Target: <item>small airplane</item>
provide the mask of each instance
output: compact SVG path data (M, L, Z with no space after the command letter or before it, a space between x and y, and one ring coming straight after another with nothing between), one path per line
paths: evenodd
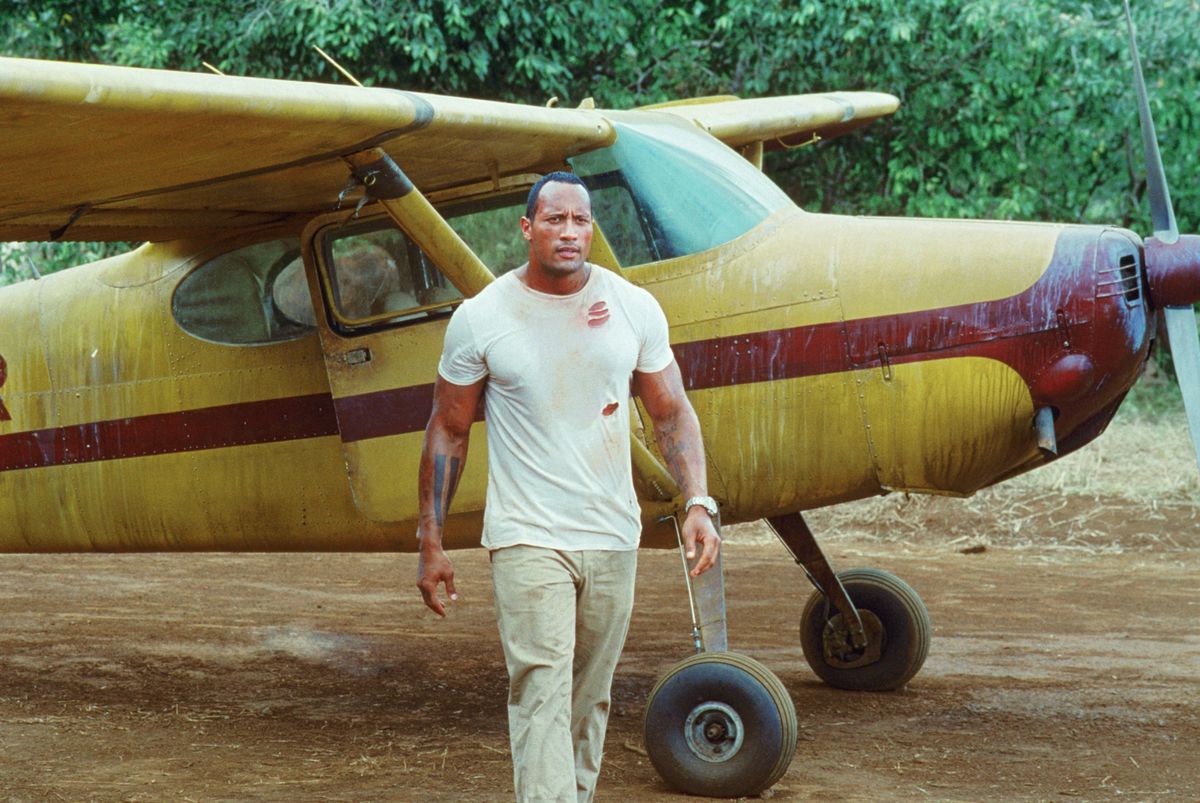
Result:
M528 189L541 174L566 167L591 188L596 222L591 260L650 290L667 312L675 354L705 435L710 483L726 523L766 518L817 589L801 615L800 642L811 669L833 687L864 690L898 689L921 670L932 630L921 597L899 578L874 568L835 573L801 516L803 510L895 491L966 495L1077 450L1103 432L1149 355L1160 317L1165 321L1196 447L1200 455L1200 347L1192 305L1200 299L1200 236L1178 234L1129 22L1155 234L1147 239L1120 227L821 215L801 211L762 171L763 151L843 135L897 110L897 98L868 91L755 99L703 98L631 110L535 107L392 90L2 58L0 62L0 241L147 241L129 253L0 290L0 552L416 550L416 471L445 325L456 304L525 259L516 229ZM664 675L646 705L647 750L664 779L686 792L727 796L755 794L781 778L796 749L796 715L783 684L761 664L727 650L720 571L691 589L697 652ZM633 459L647 547L672 547L681 499L638 415L634 416ZM462 480L445 535L449 547L478 545L487 461L476 455Z

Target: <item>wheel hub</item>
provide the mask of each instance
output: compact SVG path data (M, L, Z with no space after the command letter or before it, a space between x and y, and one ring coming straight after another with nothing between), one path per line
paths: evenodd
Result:
M684 730L685 740L689 749L697 758L710 763L720 763L728 760L738 753L743 743L744 731L742 721L736 711L726 704L715 701L706 701L696 706L687 716Z
M886 635L882 623L873 612L860 607L858 611L867 642L865 648L858 650L852 645L850 633L845 617L839 613L827 621L822 635L824 658L829 665L840 669L857 668L874 663L880 659Z

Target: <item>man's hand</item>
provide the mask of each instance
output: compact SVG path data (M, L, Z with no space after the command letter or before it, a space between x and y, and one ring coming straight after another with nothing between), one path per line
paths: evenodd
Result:
M721 539L712 520L702 506L696 505L689 509L683 524L682 535L686 557L689 562L696 558L698 547L699 555L689 573L692 577L697 577L715 565L721 546Z
M421 592L426 606L441 617L445 617L445 607L438 595L438 585L443 582L450 601L456 601L458 597L454 584L454 567L444 550L439 546L428 550L422 549L419 557L417 571L417 585Z

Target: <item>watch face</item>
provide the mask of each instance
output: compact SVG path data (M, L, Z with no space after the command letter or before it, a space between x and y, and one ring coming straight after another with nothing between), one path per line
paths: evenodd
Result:
M710 497L695 497L687 501L687 510L694 506L702 506L711 518L715 519L718 514L718 510L715 501Z

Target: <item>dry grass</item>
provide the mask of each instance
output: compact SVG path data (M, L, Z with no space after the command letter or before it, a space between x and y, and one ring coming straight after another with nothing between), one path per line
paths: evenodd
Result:
M805 516L821 540L841 538L867 539L891 546L937 543L960 550L997 547L1041 550L1050 553L1082 550L1093 553L1135 551L1170 551L1200 547L1200 472L1192 449L1183 410L1172 410L1153 417L1123 410L1102 437L1072 455L965 499L895 494L808 512ZM753 523L729 528L732 540L761 542L774 539L763 523Z
M1012 480L1000 487L1015 493L1051 492L1087 496L1100 500L1116 498L1141 503L1160 501L1195 501L1200 498L1200 474L1189 436L1186 418L1181 409L1152 418L1132 413L1120 412L1105 434L1079 451L1049 465Z

